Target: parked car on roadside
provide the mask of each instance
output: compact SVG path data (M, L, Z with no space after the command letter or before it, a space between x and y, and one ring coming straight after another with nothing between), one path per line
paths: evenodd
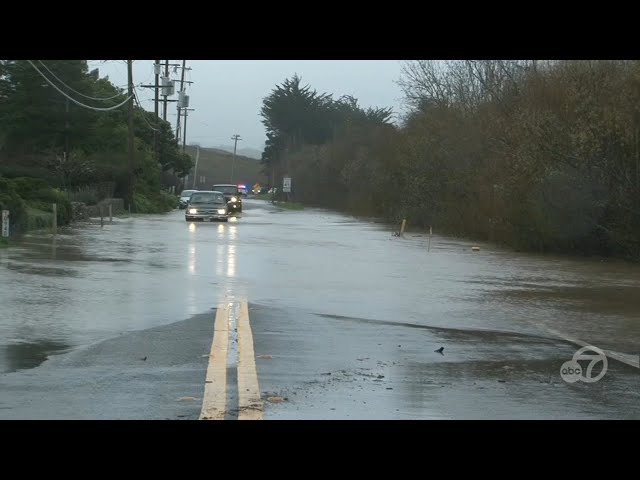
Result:
M191 195L188 206L185 213L185 221L192 221L196 220L201 221L213 221L218 220L226 222L228 219L229 213L224 195L220 192L214 191L196 191Z
M189 201L190 198L193 193L197 191L198 190L183 190L180 195L179 204L179 209L183 209L187 208Z

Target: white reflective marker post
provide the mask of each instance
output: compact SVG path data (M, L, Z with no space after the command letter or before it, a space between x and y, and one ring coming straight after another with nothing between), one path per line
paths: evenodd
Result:
M9 235L9 211L7 210L2 210L2 237L8 237Z

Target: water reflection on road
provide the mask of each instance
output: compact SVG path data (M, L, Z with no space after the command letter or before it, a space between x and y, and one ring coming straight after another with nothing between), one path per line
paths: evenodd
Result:
M218 303L246 297L252 302L284 308L298 308L315 313L453 329L495 330L549 336L547 327L604 348L640 354L640 269L622 262L521 254L482 244L479 252L472 252L469 242L415 233L396 239L385 226L325 211L279 212L266 203L249 200L243 217L230 223L185 223L182 212L114 220L113 225L79 224L61 230L57 236L37 232L26 236L13 248L0 250L1 302L0 335L0 372L36 365L32 359L132 331L173 322L214 308ZM23 345L47 345L33 351Z

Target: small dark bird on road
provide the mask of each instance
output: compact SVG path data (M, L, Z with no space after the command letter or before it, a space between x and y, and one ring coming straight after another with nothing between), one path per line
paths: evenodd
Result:
M443 353L444 347L440 347L440 348L434 351L434 352L439 353L443 355Z
M146 361L147 360L147 356L141 358L142 361Z

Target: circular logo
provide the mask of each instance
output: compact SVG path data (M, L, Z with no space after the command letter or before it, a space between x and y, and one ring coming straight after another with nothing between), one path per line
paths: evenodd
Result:
M583 381L586 383L594 383L600 380L606 373L608 366L608 360L603 350L593 346L584 346L577 351L573 356L572 360L566 362L561 366L560 373L563 380L569 383L574 383L578 381ZM602 361L602 368L596 376L593 375L593 369ZM580 365L579 361L587 361L589 362L585 369Z
M578 350L573 356L573 360L577 362L578 360L589 361L589 363L584 374L581 378L581 380L587 383L593 383L599 381L606 374L608 367L608 360L603 350L593 346L585 346ZM593 373L594 367L600 363L602 361L602 369L594 378ZM595 352L593 353L586 353L584 352Z
M581 367L578 362L574 360L570 360L565 362L561 367L560 372L562 379L568 383L574 383L581 380L582 375L582 371Z

